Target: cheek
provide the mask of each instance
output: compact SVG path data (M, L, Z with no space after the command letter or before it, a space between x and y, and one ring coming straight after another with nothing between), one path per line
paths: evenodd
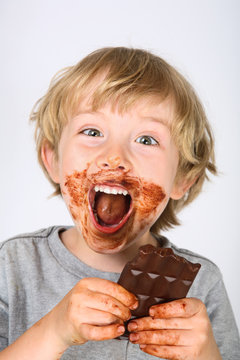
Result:
M70 176L63 177L65 179L61 185L62 195L63 193L64 200L68 206L74 220L76 220L79 218L79 214L81 214L81 209L87 208L88 204L88 200L87 197L89 185L88 184L86 174L86 169L85 171L79 172L76 171Z
M166 193L164 188L150 182L148 182L144 187L143 195L139 200L136 206L136 218L137 226L140 231L147 231L157 220L164 210L168 202L169 197Z
M68 175L68 174L72 174L77 168L79 172L83 172L87 167L87 166L90 156L89 152L84 149L84 147L79 147L76 143L75 141L69 142L63 138L61 144L60 142L59 151L59 160L61 176L61 186L64 187L64 184Z
M147 218L153 214L155 214L158 209L160 205L162 205L165 198L166 198L166 194L164 189L160 186L154 183L150 182L143 181L143 186L141 190L141 194L139 199L136 205L136 209L137 209L139 215L142 219Z
M159 161L159 165L155 164L155 167L151 168L154 169L150 173L154 174L152 176L154 183L156 183L161 184L161 185L164 189L167 198L169 198L172 191L172 189L174 185L177 172L178 165L177 158L174 158L174 160L172 157L165 159L163 161Z

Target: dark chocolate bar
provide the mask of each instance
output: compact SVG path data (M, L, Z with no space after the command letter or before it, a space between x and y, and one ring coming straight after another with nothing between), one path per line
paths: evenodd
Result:
M189 290L201 266L200 264L194 264L182 257L175 254L171 248L167 248L155 247L149 244L141 247L139 249L138 255L131 261L126 264L120 276L118 283L128 290L136 295L139 301L139 307L131 313L134 318L138 317L149 316L149 308L153 305L186 297Z

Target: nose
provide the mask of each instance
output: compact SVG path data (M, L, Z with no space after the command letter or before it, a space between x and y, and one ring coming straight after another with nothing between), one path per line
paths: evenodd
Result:
M129 171L130 169L130 162L126 159L123 158L123 156L115 155L112 154L108 155L103 155L97 158L96 163L98 168L108 170L106 169L112 170L116 170L116 169L120 170Z

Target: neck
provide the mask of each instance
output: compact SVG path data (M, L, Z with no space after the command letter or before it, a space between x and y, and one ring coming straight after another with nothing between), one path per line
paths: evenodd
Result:
M151 244L156 245L157 241L151 234L150 232L146 232L139 240L131 245L127 248L120 252L115 254L104 254L98 253L92 250L86 243L75 227L60 234L61 239L66 248L73 254L83 262L88 265L96 269L101 271L114 272L121 272L126 263L131 260L137 253L139 247L148 243Z

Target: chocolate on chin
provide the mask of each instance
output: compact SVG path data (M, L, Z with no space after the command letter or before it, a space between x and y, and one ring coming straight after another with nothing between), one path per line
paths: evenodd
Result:
M149 308L154 305L179 299L186 297L189 290L201 266L199 263L194 264L182 257L175 254L171 248L167 248L155 247L149 244L139 247L138 255L131 261L126 264L122 272L118 281L119 284L137 296L139 303L138 308L131 313L134 318L149 316Z

